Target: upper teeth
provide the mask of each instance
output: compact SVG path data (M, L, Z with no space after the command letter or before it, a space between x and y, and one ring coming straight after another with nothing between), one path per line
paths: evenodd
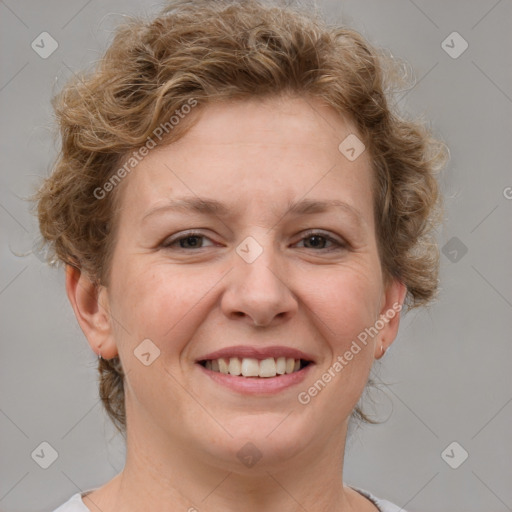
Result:
M296 359L283 357L273 358L268 358L260 361L254 358L243 358L234 357L230 358L221 358L214 360L209 360L205 362L205 367L210 370L221 373L247 377L274 377L279 374L279 375L292 373L300 369L300 359Z

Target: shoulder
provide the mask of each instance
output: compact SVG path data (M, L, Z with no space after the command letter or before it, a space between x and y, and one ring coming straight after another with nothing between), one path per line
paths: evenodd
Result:
M373 502L380 512L407 512L403 508L384 499L378 498L368 491L357 487L351 486L351 488L358 492Z
M351 488L364 496L374 503L380 512L406 512L404 509L386 500L378 498L369 492L363 489L351 486ZM54 512L90 512L83 502L81 494L77 493L70 498L70 499L53 511Z
M73 495L70 499L53 511L54 512L90 512L83 502L82 498L80 493L76 493L78 494Z

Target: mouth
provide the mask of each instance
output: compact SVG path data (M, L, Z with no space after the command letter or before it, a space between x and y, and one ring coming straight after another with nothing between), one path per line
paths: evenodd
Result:
M282 356L276 357L257 358L255 357L221 357L213 359L206 359L200 360L197 362L207 370L217 373L248 378L258 379L273 378L298 372L310 365L312 361L306 359Z
M292 347L282 346L239 345L220 349L201 356L195 362L200 365L213 377L234 379L258 381L262 382L266 379L274 381L285 381L303 374L305 370L317 363L312 355Z

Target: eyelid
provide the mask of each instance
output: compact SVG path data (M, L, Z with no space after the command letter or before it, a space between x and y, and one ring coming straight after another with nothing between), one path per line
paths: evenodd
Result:
M344 239L338 240L335 235L331 234L331 232L316 228L311 228L309 229L304 231L300 233L301 237L305 238L306 237L316 235L322 236L326 238L331 239L338 242L338 243L342 243Z
M192 229L192 230L185 231L176 233L170 236L165 238L159 245L160 246L166 248L170 247L177 242L183 239L196 236L196 237L200 237L210 239L207 235L197 230Z

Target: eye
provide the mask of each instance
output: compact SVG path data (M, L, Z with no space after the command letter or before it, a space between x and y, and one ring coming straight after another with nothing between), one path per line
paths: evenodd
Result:
M339 241L333 237L325 233L317 231L309 231L305 235L300 241L307 241L308 246L304 248L311 249L317 249L329 251L336 250L340 250L346 248L347 244L341 241ZM327 242L331 244L331 247L326 247Z
M189 249L200 249L206 247L203 242L208 240L210 246L216 245L210 239L200 232L193 231L182 233L180 237L175 235L163 241L160 247L167 248L172 248L188 250ZM309 249L314 249L328 251L341 250L347 248L347 244L323 232L317 231L311 231L306 233L300 241L305 243L304 248Z
M169 239L167 239L160 245L164 248L170 248L175 247L178 249L196 249L204 247L201 242L203 240L209 240L206 236L198 232L188 232L178 237L172 237ZM179 247L175 245L179 243ZM213 243L209 244L213 246Z

